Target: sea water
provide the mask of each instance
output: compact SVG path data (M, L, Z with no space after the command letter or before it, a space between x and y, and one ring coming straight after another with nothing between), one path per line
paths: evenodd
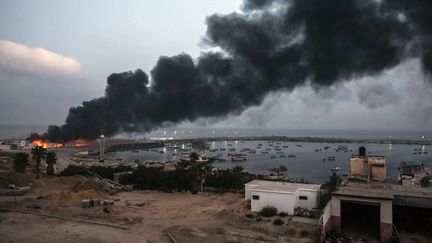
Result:
M231 168L238 165L242 166L246 171L256 174L262 174L270 169L284 166L288 169L287 173L288 177L298 179L303 178L313 183L322 183L328 179L331 173L331 169L337 166L341 168L340 175L349 174L350 165L349 160L353 155L358 155L358 147L365 146L368 156L385 156L387 163L387 177L389 181L397 181L398 167L401 161L420 161L430 168L432 167L432 153L431 146L408 145L398 144L346 144L324 143L292 142L275 142L270 143L267 141L209 141L210 149L216 149L219 151L213 152L207 151L207 155L210 156L221 154L226 161L212 163L212 166L218 168ZM151 161L164 161L183 158L180 153L176 154L172 151L166 150L162 153L142 150L133 152L131 151L126 151L111 153L110 156L130 160L139 160L140 162ZM232 161L228 153L238 153L245 148L256 150L256 154L252 154L247 152L240 152L247 154L247 160L239 162ZM347 145L347 151L337 150L339 145ZM283 152L286 157L281 158L277 152ZM274 146L279 146L281 150L276 152ZM180 148L186 144L179 143L177 146ZM229 148L234 148L236 152L230 152ZM288 157L289 153L296 156L292 158ZM328 160L328 157L335 157L335 160ZM262 151L267 151L269 154L262 154ZM262 144L261 149L258 149L258 144ZM421 154L415 150L422 150ZM270 158L273 154L277 158ZM220 151L222 147L226 151Z

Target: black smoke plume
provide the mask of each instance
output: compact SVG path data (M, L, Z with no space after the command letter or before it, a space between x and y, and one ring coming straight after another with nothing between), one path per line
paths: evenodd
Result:
M225 15L212 15L207 18L207 32L204 40L209 45L220 48L220 52L208 52L193 60L191 56L184 54L171 57L161 57L151 72L151 78L141 70L112 74L108 77L106 91L103 97L83 102L81 106L71 108L64 124L60 127L51 126L45 136L49 139L95 138L102 134L110 136L120 132L148 131L162 125L184 121L193 121L199 118L216 117L240 113L248 107L261 104L265 96L274 91L290 91L300 85L308 84L318 88L365 75L376 75L408 58L421 58L424 72L432 75L432 2L418 0L244 0L242 12Z

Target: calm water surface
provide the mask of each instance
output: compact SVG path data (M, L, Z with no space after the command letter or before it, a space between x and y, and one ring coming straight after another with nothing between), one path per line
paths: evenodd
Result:
M358 147L362 144L343 144L309 143L281 142L277 145L275 141L272 146L266 141L218 141L209 143L210 148L219 150L224 147L227 151L207 152L210 156L218 154L222 154L226 161L222 162L215 162L211 165L218 168L232 168L233 166L240 165L247 171L252 173L261 174L269 169L278 167L282 165L288 167L288 176L291 178L304 178L314 183L321 183L327 180L332 168L336 166L341 167L340 174L348 174L349 170L349 159L353 154L357 154ZM387 176L390 181L396 181L398 172L397 169L401 161L410 161L419 160L423 162L430 168L432 167L432 151L430 146L396 145L383 144L366 144L365 146L369 155L376 155L385 156L387 161ZM163 154L158 152L144 151L135 152L127 151L112 153L111 156L124 158L128 160L139 160L140 162L151 161L164 161L172 159L180 159L182 155L173 155L173 151L167 151ZM256 150L257 154L250 154L246 152L241 152L247 154L247 161L239 162L232 162L227 154L232 152L228 152L228 148L235 148L237 153L244 148L248 148ZM274 148L275 146L279 146L284 155L295 154L296 158L280 158ZM339 152L335 151L339 145L347 145L349 152ZM416 148L428 153L426 154L413 154ZM330 156L335 156L335 161L327 160ZM176 145L180 148L185 145L180 143ZM262 144L262 148L257 150L258 144ZM262 151L268 151L268 154L261 154ZM271 158L271 155L276 155L278 158ZM323 151L315 152L316 149L320 149ZM325 151L324 147L331 147ZM288 148L283 148L283 146L288 146Z

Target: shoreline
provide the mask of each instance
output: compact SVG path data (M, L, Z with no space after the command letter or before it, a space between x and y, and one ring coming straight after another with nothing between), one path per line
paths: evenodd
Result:
M167 138L157 137L148 137L144 139L132 142L128 142L112 145L110 145L107 151L118 151L136 149L146 149L159 148L165 146L166 143L179 142L203 143L217 141L264 141L287 142L312 143L328 143L351 144L355 143L358 144L389 144L412 145L422 146L425 145L432 145L432 140L419 139L415 140L405 139L358 139L336 138L314 137L299 137L277 136L223 136L221 137L171 137Z
M159 137L153 137L145 139L147 141L169 142L172 141L189 141L187 142L194 141L258 141L262 140L267 141L292 142L300 142L323 143L362 143L369 144L373 143L380 144L395 144L418 145L432 145L432 140L418 139L414 140L410 139L366 139L344 138L337 138L315 137L300 137L278 136L223 136L221 137L176 137L165 138Z

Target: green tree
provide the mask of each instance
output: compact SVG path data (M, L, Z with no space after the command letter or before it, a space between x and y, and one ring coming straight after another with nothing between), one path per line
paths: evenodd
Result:
M48 149L41 147L43 146L35 146L31 151L33 160L36 162L36 174L38 179L40 176L40 164L43 159L46 158L47 150Z
M46 157L46 161L47 165L46 172L48 175L54 175L54 164L56 164L57 160L56 153L53 151L49 151L51 152L47 152Z
M24 173L26 168L29 164L28 157L30 156L26 153L19 152L21 153L17 153L14 158L14 167L15 171L22 173Z
M333 172L329 179L329 181L326 181L321 187L322 190L321 191L319 203L319 207L320 209L324 208L331 199L331 196L332 192L336 191L338 188L342 183L342 178L335 172Z

